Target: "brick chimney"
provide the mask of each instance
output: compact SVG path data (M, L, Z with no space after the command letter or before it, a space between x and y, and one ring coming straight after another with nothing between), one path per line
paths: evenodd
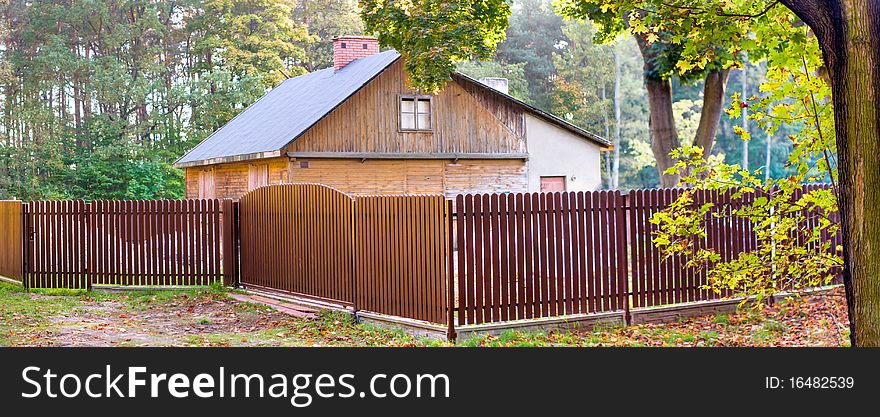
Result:
M352 61L361 58L367 57L379 53L379 47L377 38L366 36L340 36L333 39L334 65L334 69L338 70L344 67Z

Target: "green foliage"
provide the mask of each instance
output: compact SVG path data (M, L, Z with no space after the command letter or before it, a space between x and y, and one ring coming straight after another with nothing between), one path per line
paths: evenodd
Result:
M608 136L613 120L613 86L615 70L614 63L614 46L593 43L596 32L595 26L589 22L568 21L562 28L567 40L561 42L553 56L553 61L558 73L553 81L555 89L550 93L550 102L547 110L562 117L575 124L588 130Z
M672 169L682 174L682 182L687 188L668 208L653 215L650 221L658 226L652 241L669 256L681 256L686 260L685 267L707 272L708 288L720 293L725 289L733 292L736 296L753 297L760 301L780 291L800 291L807 288L830 284L834 270L842 265L841 248L833 246L829 238L839 233L839 224L834 220L838 207L833 189L825 188L805 191L803 184L797 177L763 180L737 165L724 164L718 156L703 157L701 148L688 147L675 150L672 155L679 160L678 165ZM708 222L714 218L723 219L737 218L749 224L757 244L754 249L742 252L735 259L723 260L717 250L698 243L707 237ZM716 192L729 194L731 205L715 205L704 198L705 192ZM815 224L810 228L804 228L804 224Z
M195 45L196 49L219 55L220 65L239 77L247 75L259 77L263 85L268 88L276 85L285 79L302 74L306 70L292 63L305 61L306 55L301 45L308 41L308 35L304 26L295 23L292 18L295 4L295 0L205 0L201 24L207 36Z
M0 198L38 199L51 198L105 199L181 198L185 189L181 172L171 167L172 162L286 77L304 73L301 63L309 61L306 49L313 40L294 18L293 0L197 0L144 2L135 0L77 0L66 2L13 2L0 4L1 21L17 22L0 30L0 104Z
M578 19L589 19L596 23L600 29L596 39L603 41L613 40L624 32L645 40L647 52L643 56L652 63L644 77L669 79L674 76L686 82L691 82L703 78L707 70L724 68L730 66L735 55L709 41L703 44L703 53L697 57L689 55L681 38L667 29L666 19L682 19L689 22L689 12L685 9L678 9L664 0L630 0L626 1L596 0L556 0L555 4L558 11L566 17ZM692 65L690 58L699 60L700 65ZM689 23L681 22L683 27Z
M500 62L515 64L524 64L524 74L529 85L530 99L529 103L545 109L549 108L552 93L555 87L553 80L557 74L557 67L554 56L567 41L566 36L563 32L564 23L562 17L555 14L548 0L521 0L513 3L505 40L498 44L495 59Z
M377 33L381 45L395 48L406 59L405 66L412 85L422 91L432 93L439 91L450 80L458 62L469 60L485 60L491 57L498 42L504 38L504 31L511 8L506 0L485 0L476 2L459 0L427 1L395 0L361 0L361 15L368 33Z
M591 17L605 25L604 32L611 34L624 28L653 45L660 44L668 46L665 58L673 57L675 66L662 66L685 80L692 74L712 68L727 68L739 65L738 59L746 52L752 62L764 62L767 67L766 78L755 96L744 97L734 94L727 115L734 119L742 116L741 108L751 107L749 117L768 133L797 127L788 137L792 147L786 166L793 168L791 175L783 178L763 180L760 171L752 172L724 162L723 155L703 155L703 149L687 146L672 152L678 163L668 172L681 174L683 186L688 187L670 207L654 215L651 221L659 226L653 241L671 256L680 255L686 259L686 266L707 272L710 288L718 292L725 288L740 296L755 296L759 301L778 291L793 291L830 282L833 268L841 266L840 248L832 247L828 237L837 234L840 227L833 220L838 208L833 188L805 192L803 184L824 179L836 183L836 163L832 157L836 150L829 88L818 74L822 66L818 45L806 26L800 24L789 10L770 1L733 0L699 1L689 0L657 1L563 0L558 4L564 13L577 17ZM751 224L757 241L757 248L742 253L735 259L722 261L720 254L697 243L706 237L706 222L713 218L740 218ZM730 194L732 205L718 206L709 203L701 196L710 191ZM743 140L751 140L751 133L735 126L734 131ZM809 218L818 218L817 225L809 229L801 227Z

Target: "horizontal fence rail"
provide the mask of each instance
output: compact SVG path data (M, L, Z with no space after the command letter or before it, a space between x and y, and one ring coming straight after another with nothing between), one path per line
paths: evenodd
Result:
M0 276L17 281L22 281L24 269L24 253L23 249L24 241L24 207L20 201L0 201Z
M221 208L219 200L202 200L164 201L97 201L90 203L79 201L37 201L29 203L28 223L31 230L28 253L29 258L28 285L35 288L89 288L92 284L130 286L208 285L223 280L221 264Z

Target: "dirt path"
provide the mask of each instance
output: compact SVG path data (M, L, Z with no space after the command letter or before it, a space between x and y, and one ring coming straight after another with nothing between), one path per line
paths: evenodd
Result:
M94 293L79 296L35 294L18 291L11 294L0 294L0 311L10 320L0 320L0 345L27 346L315 346L384 345L401 346L414 345L415 339L401 333L355 324L349 315L339 313L290 311L247 302L247 298L239 295L199 291L114 294Z
M223 334L249 333L261 329L271 329L290 319L286 315L268 310L262 311L258 307L240 308L245 305L224 297L199 297L183 294L166 303L138 303L132 304L129 297L123 295L120 299L86 303L66 313L49 317L50 326L35 335L36 341L55 346L175 346L198 344L200 336ZM37 295L31 297L47 297Z

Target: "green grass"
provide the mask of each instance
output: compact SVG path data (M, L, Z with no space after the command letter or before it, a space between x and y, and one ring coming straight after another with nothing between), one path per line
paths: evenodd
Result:
M0 281L0 345L8 345L25 331L29 333L42 331L47 329L49 325L49 317L61 314L70 311L79 305L82 298L88 295L84 293L74 293L69 290L59 291L40 290L34 295L48 295L54 293L64 293L70 295L47 297L33 297L20 286Z

